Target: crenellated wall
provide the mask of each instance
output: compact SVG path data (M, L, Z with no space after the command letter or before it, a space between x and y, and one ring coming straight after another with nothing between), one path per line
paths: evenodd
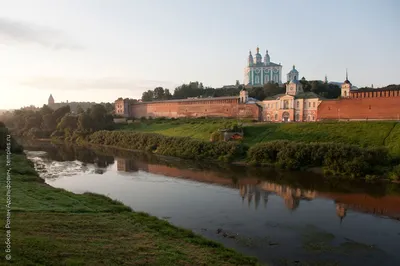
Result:
M318 107L318 120L386 120L400 120L400 98L399 91L378 91L374 92L351 92L351 98L345 98L337 100L324 100ZM380 94L386 95L381 97Z
M259 120L261 113L261 107L255 104L245 104L239 103L239 98L233 97L229 99L222 97L219 99L214 98L209 100L205 99L197 100L180 100L156 102L140 103L132 104L130 107L130 116L135 118L148 117L166 117L170 118L187 117L218 117L247 118Z

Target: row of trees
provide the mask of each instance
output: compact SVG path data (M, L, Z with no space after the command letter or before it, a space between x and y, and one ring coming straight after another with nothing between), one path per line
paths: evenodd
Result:
M176 99L184 99L194 97L200 97L204 98L211 97L237 96L243 87L238 84L236 86L217 88L205 87L202 83L197 81L182 85L174 89L174 91L172 95L169 90L161 87L158 87L153 90L148 90L142 94L142 101L148 102L149 101L154 101ZM320 81L308 81L303 77L300 81L305 92L313 92L323 97L332 99L340 96L341 91L339 86ZM285 92L285 87L281 87L276 83L268 83L263 86L248 88L249 96L257 99L261 101L268 97Z
M85 110L78 108L76 113L72 113L69 105L64 106L54 110L46 105L36 111L32 110L23 110L25 109L16 110L11 114L6 115L2 117L5 123L16 136L22 136L36 138L47 138L51 136L55 136L60 137L65 136L69 136L75 132L82 134L87 134L99 130L111 128L113 124L112 112L108 110L104 105L96 104Z
M212 97L237 96L242 88L242 86L226 87L221 88L217 89L209 87L204 87L203 84L196 81L197 82L191 82L188 84L184 84L176 88L175 89L172 95L169 90L161 87L158 87L153 90L148 90L142 94L142 101L154 101L176 99L184 99L194 97L199 97L203 98ZM280 87L276 84L271 83L265 85L262 87L253 88L249 89L249 96L257 99L262 100L269 96L280 93L284 93L285 88Z

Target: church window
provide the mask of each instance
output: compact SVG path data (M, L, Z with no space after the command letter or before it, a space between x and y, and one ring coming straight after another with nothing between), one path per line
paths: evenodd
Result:
M344 91L344 96L347 97L347 91Z
M300 119L299 113L298 115L297 113L295 117L296 121L299 121Z
M312 121L316 120L315 119L314 114L312 117Z
M278 114L275 114L275 121L279 120L278 119Z
M297 107L298 109L300 104L299 103L301 102L297 101Z
M308 105L308 107L311 107L311 102L309 102Z
M259 77L257 75L255 78L255 83L258 84L259 82Z
M313 107L315 107L315 102L313 102Z

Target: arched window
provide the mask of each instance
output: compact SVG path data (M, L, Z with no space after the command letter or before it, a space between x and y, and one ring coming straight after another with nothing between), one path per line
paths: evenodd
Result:
M344 91L344 96L347 97L347 91Z
M275 121L278 121L278 114L275 114Z
M295 120L298 121L300 121L300 115L298 114L295 115Z
M301 102L297 101L297 108L299 108L300 103Z
M316 105L315 101L314 103L313 101L313 107L317 106Z
M267 121L268 121L272 120L270 119L270 115L267 115Z
M259 77L257 75L255 78L255 82L257 85L260 81L259 82Z

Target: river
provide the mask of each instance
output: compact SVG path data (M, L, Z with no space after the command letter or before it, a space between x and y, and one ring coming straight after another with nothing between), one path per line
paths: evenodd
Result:
M189 161L109 148L86 148L69 145L52 144L48 142L24 142L25 152L47 184L76 193L92 192L102 194L118 200L138 211L142 211L166 220L175 225L183 227L249 255L258 257L261 261L276 265L400 265L400 186L395 184L367 184L331 179L324 179L317 174L306 172L286 172L238 166Z

